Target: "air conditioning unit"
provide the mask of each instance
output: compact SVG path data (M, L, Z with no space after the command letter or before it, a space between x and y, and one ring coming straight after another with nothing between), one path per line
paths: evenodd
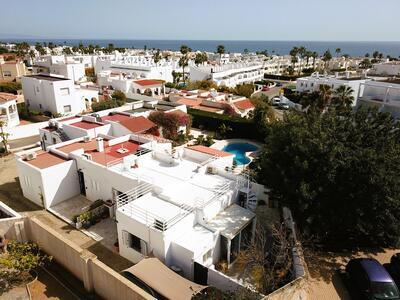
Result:
M84 154L81 155L86 158L88 160L92 161L92 156L93 155L89 154L84 153Z
M87 143L91 141L91 137L89 136L84 136L83 139L84 143Z
M33 153L28 153L25 157L26 161L30 161L36 158L36 156L37 156L35 152L31 152Z

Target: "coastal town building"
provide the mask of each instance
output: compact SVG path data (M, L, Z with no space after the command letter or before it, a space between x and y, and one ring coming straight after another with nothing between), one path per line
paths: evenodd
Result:
M20 81L22 76L24 76L27 74L27 70L25 65L23 61L5 61L3 57L4 56L0 56L0 81Z
M226 113L227 110L232 111L241 117L245 117L256 108L252 103L251 100L245 97L236 95L219 92L215 90L211 89L210 91L201 90L183 91L177 91L169 93L169 100L174 103L185 105L190 108L199 110L221 114Z
M66 207L76 207L82 196L86 199L85 204L104 201L110 208L110 217L116 220L119 251L122 256L136 264L149 255L155 257L171 268L190 280L201 278L208 285L226 288L228 281L236 287L240 284L217 270L216 265L222 262L231 267L237 259L238 255L254 237L256 217L253 211L257 204L257 184L251 182L246 175L232 173L232 169L234 154L202 146L172 148L171 143L147 135L137 134L130 134L115 138L99 132L95 138L85 137L72 140L48 147L46 151L35 149L17 154L17 164L22 191L25 197L38 205L59 213Z
M53 114L60 114L64 115L69 114L76 114L91 109L91 104L94 102L98 102L98 90L75 85L73 80L52 75L39 74L22 77L22 87L25 99L25 104L29 109L44 112L48 111Z
M9 128L17 126L20 122L17 107L17 96L12 94L0 92L0 121L1 121L5 122L5 127Z
M360 84L360 88L357 101L357 106L371 106L378 107L380 111L386 112L390 112L396 119L400 118L400 84L389 82L368 81L368 82Z
M310 76L306 77L298 78L296 84L296 91L301 92L312 92L319 91L320 85L328 85L333 90L334 90L341 86L346 86L351 87L353 91L352 96L354 97L353 106L356 105L358 93L359 93L360 85L370 80L371 79L365 79L358 77L351 77L349 72L346 73L345 76L340 76L337 74L333 76L326 75L322 75L317 72Z
M253 83L262 79L264 75L264 67L263 62L242 62L238 63L234 63L219 65L204 65L200 66L190 65L190 78L192 81L205 80L210 80L215 82L219 86L235 87L240 84L249 83Z
M389 61L389 62L374 64L372 68L372 69L369 70L369 74L387 76L400 76L400 61Z
M138 95L145 95L153 97L159 96L163 97L165 94L164 80L154 79L136 79L124 73L113 73L110 71L103 71L97 74L97 79L98 77L97 84L102 88L111 88L114 90L119 90L125 93L128 98L134 98Z

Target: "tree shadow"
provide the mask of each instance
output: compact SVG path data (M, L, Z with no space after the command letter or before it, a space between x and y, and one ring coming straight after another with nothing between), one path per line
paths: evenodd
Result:
M8 206L14 210L18 212L35 211L42 210L42 208L29 200L23 196L22 190L20 186L19 178L17 176L14 181L6 182L0 185L0 201L4 202Z

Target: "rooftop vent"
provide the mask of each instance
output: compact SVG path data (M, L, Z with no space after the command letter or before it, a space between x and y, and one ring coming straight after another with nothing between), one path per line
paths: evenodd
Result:
M91 141L91 137L89 136L84 136L83 139L84 143L87 143Z
M36 159L37 155L35 152L31 152L33 153L28 153L25 157L26 161L30 161Z

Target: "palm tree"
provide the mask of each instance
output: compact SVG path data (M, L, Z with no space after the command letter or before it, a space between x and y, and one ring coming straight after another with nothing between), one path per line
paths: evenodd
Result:
M182 56L179 61L179 66L182 67L183 79L184 83L186 82L185 73L185 67L187 67L189 62L188 53L192 51L187 45L181 45L180 50Z
M337 48L336 47L335 52L338 57L341 52L341 48Z
M325 62L324 67L325 71L327 69L329 61L332 59L332 55L329 49L328 50L327 49L323 55L322 60Z
M332 90L330 86L325 84L321 84L319 87L319 98L320 102L318 106L323 109L330 105L332 94Z
M223 45L218 45L217 48L217 53L220 54L220 62L221 64L222 54L226 53L225 52L225 46Z
M354 91L351 87L343 85L340 85L334 92L334 97L332 98L332 102L336 107L341 108L350 108L352 105L354 100L354 96L353 95Z
M313 59L313 67L315 70L316 62L316 58L318 58L318 53L314 51L314 53L313 51L311 56Z
M157 50L153 56L153 59L156 65L157 65L160 60L161 60L161 56L160 49L157 49Z
M299 75L301 75L302 71L302 65L303 61L306 56L307 49L303 46L302 46L298 48L298 53L301 59L300 65L299 68Z
M297 47L293 47L290 52L291 60L293 70L295 69L295 65L298 61L299 48Z

